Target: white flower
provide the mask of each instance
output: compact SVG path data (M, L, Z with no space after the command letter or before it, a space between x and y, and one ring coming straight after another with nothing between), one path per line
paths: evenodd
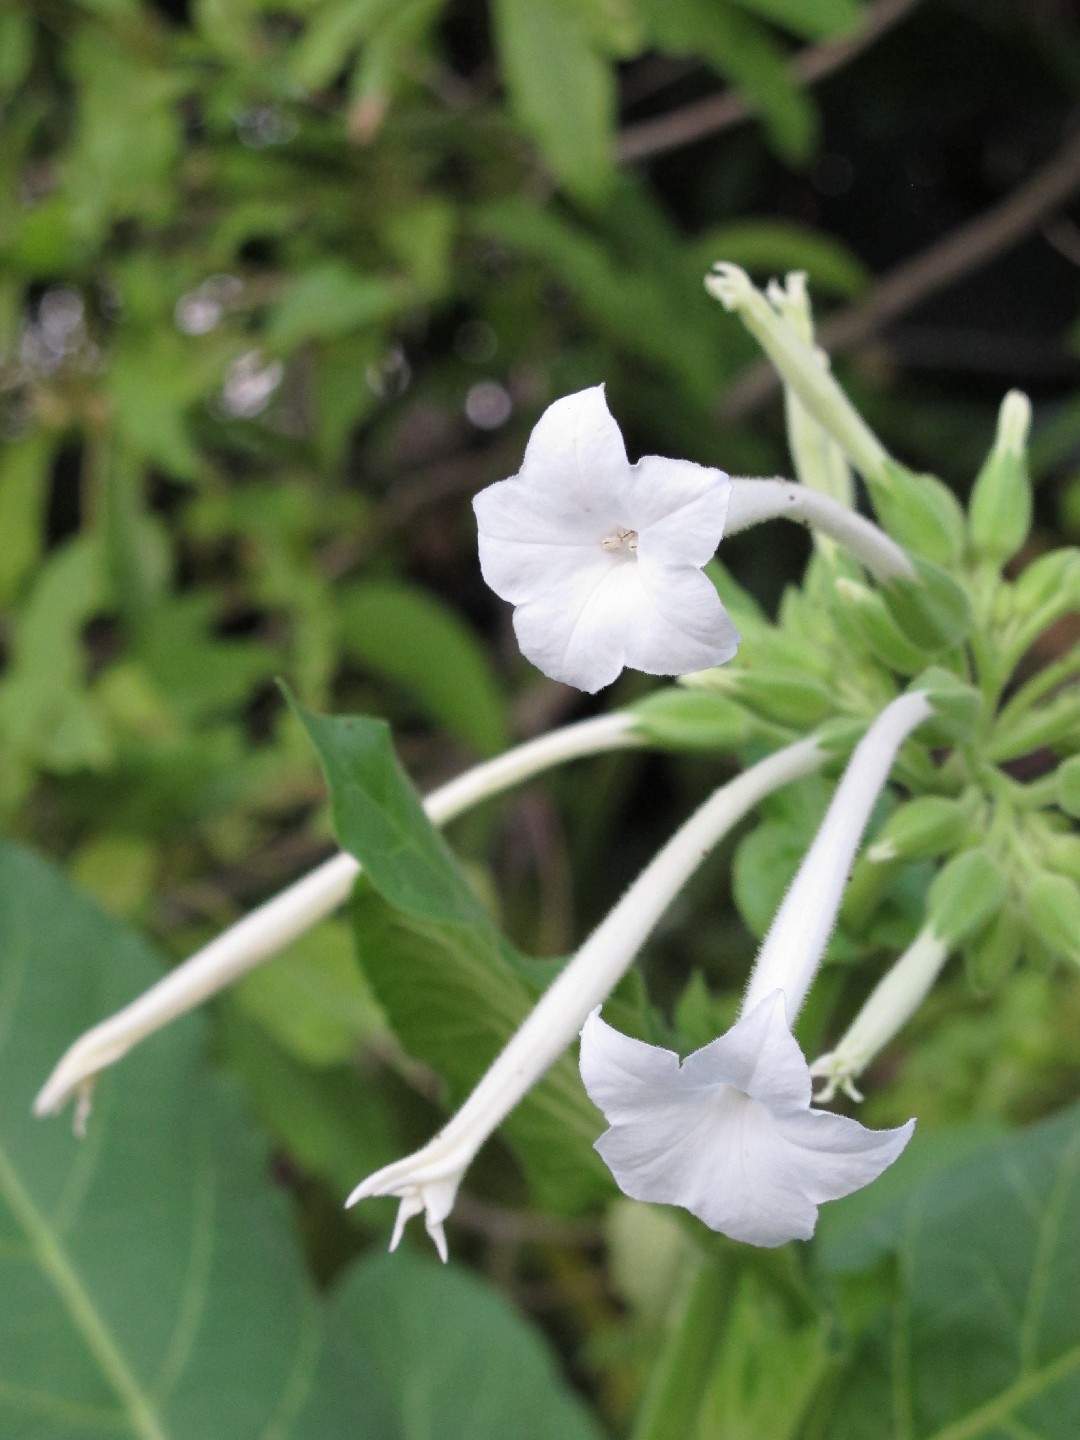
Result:
M790 1029L816 973L837 915L848 872L875 802L904 739L933 712L925 692L917 691L898 697L882 711L854 751L820 827L762 945L735 1026L681 1064L676 1054L618 1034L592 1012L581 1033L580 1070L588 1093L611 1127L596 1144L623 1191L633 1198L680 1205L730 1237L769 1247L813 1234L818 1204L855 1191L875 1178L903 1151L914 1125L874 1133L847 1119L811 1109L812 1075Z
M620 1034L592 1012L581 1033L581 1075L591 1099L604 1113L610 1127L595 1145L624 1193L638 1200L681 1205L714 1229L742 1242L771 1247L813 1235L820 1203L844 1196L872 1181L900 1155L912 1133L914 1121L894 1130L870 1131L853 1120L811 1108L811 1080L808 1066L788 1026L783 993L778 990L755 1006L724 1035L686 1058Z
M556 978L455 1115L425 1147L367 1177L350 1195L347 1205L372 1196L392 1196L401 1200L390 1248L396 1248L407 1220L423 1212L427 1229L444 1261L447 1255L443 1223L451 1211L464 1173L483 1143L577 1035L588 1014L612 991L670 902L715 843L745 816L752 806L779 787L820 768L826 753L813 739L799 741L762 760L716 792L673 836Z
M548 676L593 693L614 681L626 666L657 675L680 675L725 662L734 655L740 637L701 568L713 556L723 532L731 481L723 472L680 460L649 456L630 466L619 429L606 406L602 385L560 399L547 408L531 434L520 473L483 490L473 501L478 523L480 564L485 581L500 597L515 605L514 627L523 654Z

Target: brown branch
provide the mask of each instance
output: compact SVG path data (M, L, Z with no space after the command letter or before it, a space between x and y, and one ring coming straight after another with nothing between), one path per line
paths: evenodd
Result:
M993 259L1039 227L1053 211L1080 189L1080 134L1075 135L1054 158L992 208L960 226L916 256L901 263L874 285L863 300L826 321L818 330L818 342L831 353L842 352L862 344L903 313ZM754 410L778 391L780 382L772 367L763 361L747 371L729 388L721 409L726 419L738 419Z
M641 160L723 131L753 117L753 112L735 91L729 90L688 105L671 113L626 126L616 140L616 158L621 164ZM834 72L874 42L918 4L920 0L878 0L867 9L859 26L848 37L808 47L796 56L790 66L791 77L798 86L808 86Z

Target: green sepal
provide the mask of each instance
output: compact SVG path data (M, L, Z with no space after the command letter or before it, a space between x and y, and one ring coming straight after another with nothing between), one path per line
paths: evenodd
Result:
M836 583L838 603L846 612L844 617L869 653L883 665L901 675L914 675L926 665L927 651L911 642L894 619L881 595L867 586L842 576Z
M1032 491L1026 452L1031 406L1026 396L1014 391L1005 396L999 415L997 440L976 479L969 502L969 529L972 548L976 555L999 565L1020 551L1030 531L1032 515Z
M751 737L752 723L746 711L733 700L705 690L666 686L629 706L635 728L655 744L675 749L704 750L728 750L743 744Z
M868 859L877 864L895 860L931 859L950 853L963 843L971 827L971 806L968 798L959 799L937 796L922 796L911 800L896 810L885 823L867 852Z
M748 671L730 667L717 673L709 682L714 689L721 689L767 720L804 729L816 724L832 714L835 706L834 696L825 682L804 672L788 671Z
M987 758L999 763L1044 747L1066 744L1080 729L1080 707L1075 693L1066 692L1054 698L1046 704L1022 713L1009 723L999 724L992 732L987 745Z
M1006 894L1006 882L1000 866L986 849L980 847L964 851L952 857L940 870L931 884L927 899L927 917L934 934L951 948L983 928L1002 907Z
M1058 807L1067 814L1080 819L1080 755L1076 755L1064 762L1057 770L1055 784L1055 797Z
M1051 869L1080 883L1080 835L1070 834L1053 834L1046 838L1042 847L1042 854L1045 864Z
M1024 569L1017 579L1013 588L1013 614L1022 622L1038 619L1040 629L1052 622L1053 618L1080 604L1080 548L1067 547L1039 557Z
M980 692L953 673L940 667L930 667L911 682L908 691L921 691L926 694L935 712L919 729L918 736L923 743L948 745L970 739L983 711L984 702Z
M1063 875L1043 871L1033 882L1026 893L1024 907L1026 922L1037 938L1057 955L1080 966L1080 885Z
M1016 967L1023 952L1024 944L1023 928L1016 914L1007 906L1003 906L983 930L966 941L963 948L963 958L966 976L973 989L980 995L990 994L998 990Z
M916 556L911 558L916 572L915 578L897 577L882 586L881 592L891 615L911 643L930 651L948 648L963 640L971 625L971 608L966 592L951 576L934 563Z
M826 721L815 730L814 737L824 752L834 761L846 761L867 730L867 722L845 717L835 717Z
M883 465L875 478L867 477L875 511L883 528L907 550L942 564L954 561L963 553L966 537L964 512L952 491L933 475L916 473L890 459Z

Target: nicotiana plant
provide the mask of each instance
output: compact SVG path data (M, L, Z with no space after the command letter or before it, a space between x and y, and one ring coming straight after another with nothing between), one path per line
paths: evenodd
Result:
M844 394L816 345L803 276L758 290L738 267L716 265L706 289L756 337L782 377L795 479L736 477L684 460L647 456L632 466L600 385L555 401L537 422L519 473L475 497L481 571L491 588L511 605L521 652L550 677L596 693L628 667L676 679L635 704L560 728L483 763L419 801L411 795L377 723L302 716L325 764L343 851L207 945L141 997L76 1040L43 1086L35 1108L43 1115L76 1098L76 1127L85 1126L95 1077L151 1033L263 962L346 901L362 869L390 904L418 903L456 922L463 914L451 855L431 827L566 760L643 745L718 749L742 767L677 831L553 980L441 1131L420 1150L362 1179L348 1203L383 1194L400 1201L390 1248L418 1214L445 1259L444 1225L474 1155L580 1034L580 1081L608 1125L595 1146L622 1191L637 1199L682 1207L731 1238L765 1247L812 1235L820 1205L870 1183L903 1152L915 1122L878 1132L824 1108L839 1092L859 1101L856 1081L910 1019L953 954L960 957L975 993L992 992L1018 964L1080 963L1080 703L1080 646L1039 670L1031 647L1060 616L1080 608L1080 551L1028 552L1033 500L1025 459L1031 407L1017 392L1003 401L997 435L964 511L947 486L894 460ZM686 1058L608 1023L601 1011L663 914L710 850L769 795L814 775L840 778L796 873L759 877L775 902L734 1025ZM786 591L775 621L768 619L715 558L723 535L782 517L811 527L815 549L801 584ZM793 1028L838 927L848 955L879 971L848 1028L808 1064ZM864 482L875 520L856 511L855 475Z

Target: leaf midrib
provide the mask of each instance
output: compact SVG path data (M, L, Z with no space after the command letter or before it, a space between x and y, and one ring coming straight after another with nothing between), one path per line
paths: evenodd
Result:
M972 1440L990 1426L1003 1420L1016 1408L1039 1395L1080 1368L1080 1345L1077 1345L1040 1369L1022 1376L997 1396L972 1412L967 1416L933 1433L927 1440Z
M5 1199L28 1238L39 1264L51 1282L82 1339L118 1398L136 1436L141 1440L169 1440L169 1436L150 1401L126 1362L113 1336L83 1285L69 1257L55 1239L47 1222L22 1184L2 1144L0 1144L0 1195Z

